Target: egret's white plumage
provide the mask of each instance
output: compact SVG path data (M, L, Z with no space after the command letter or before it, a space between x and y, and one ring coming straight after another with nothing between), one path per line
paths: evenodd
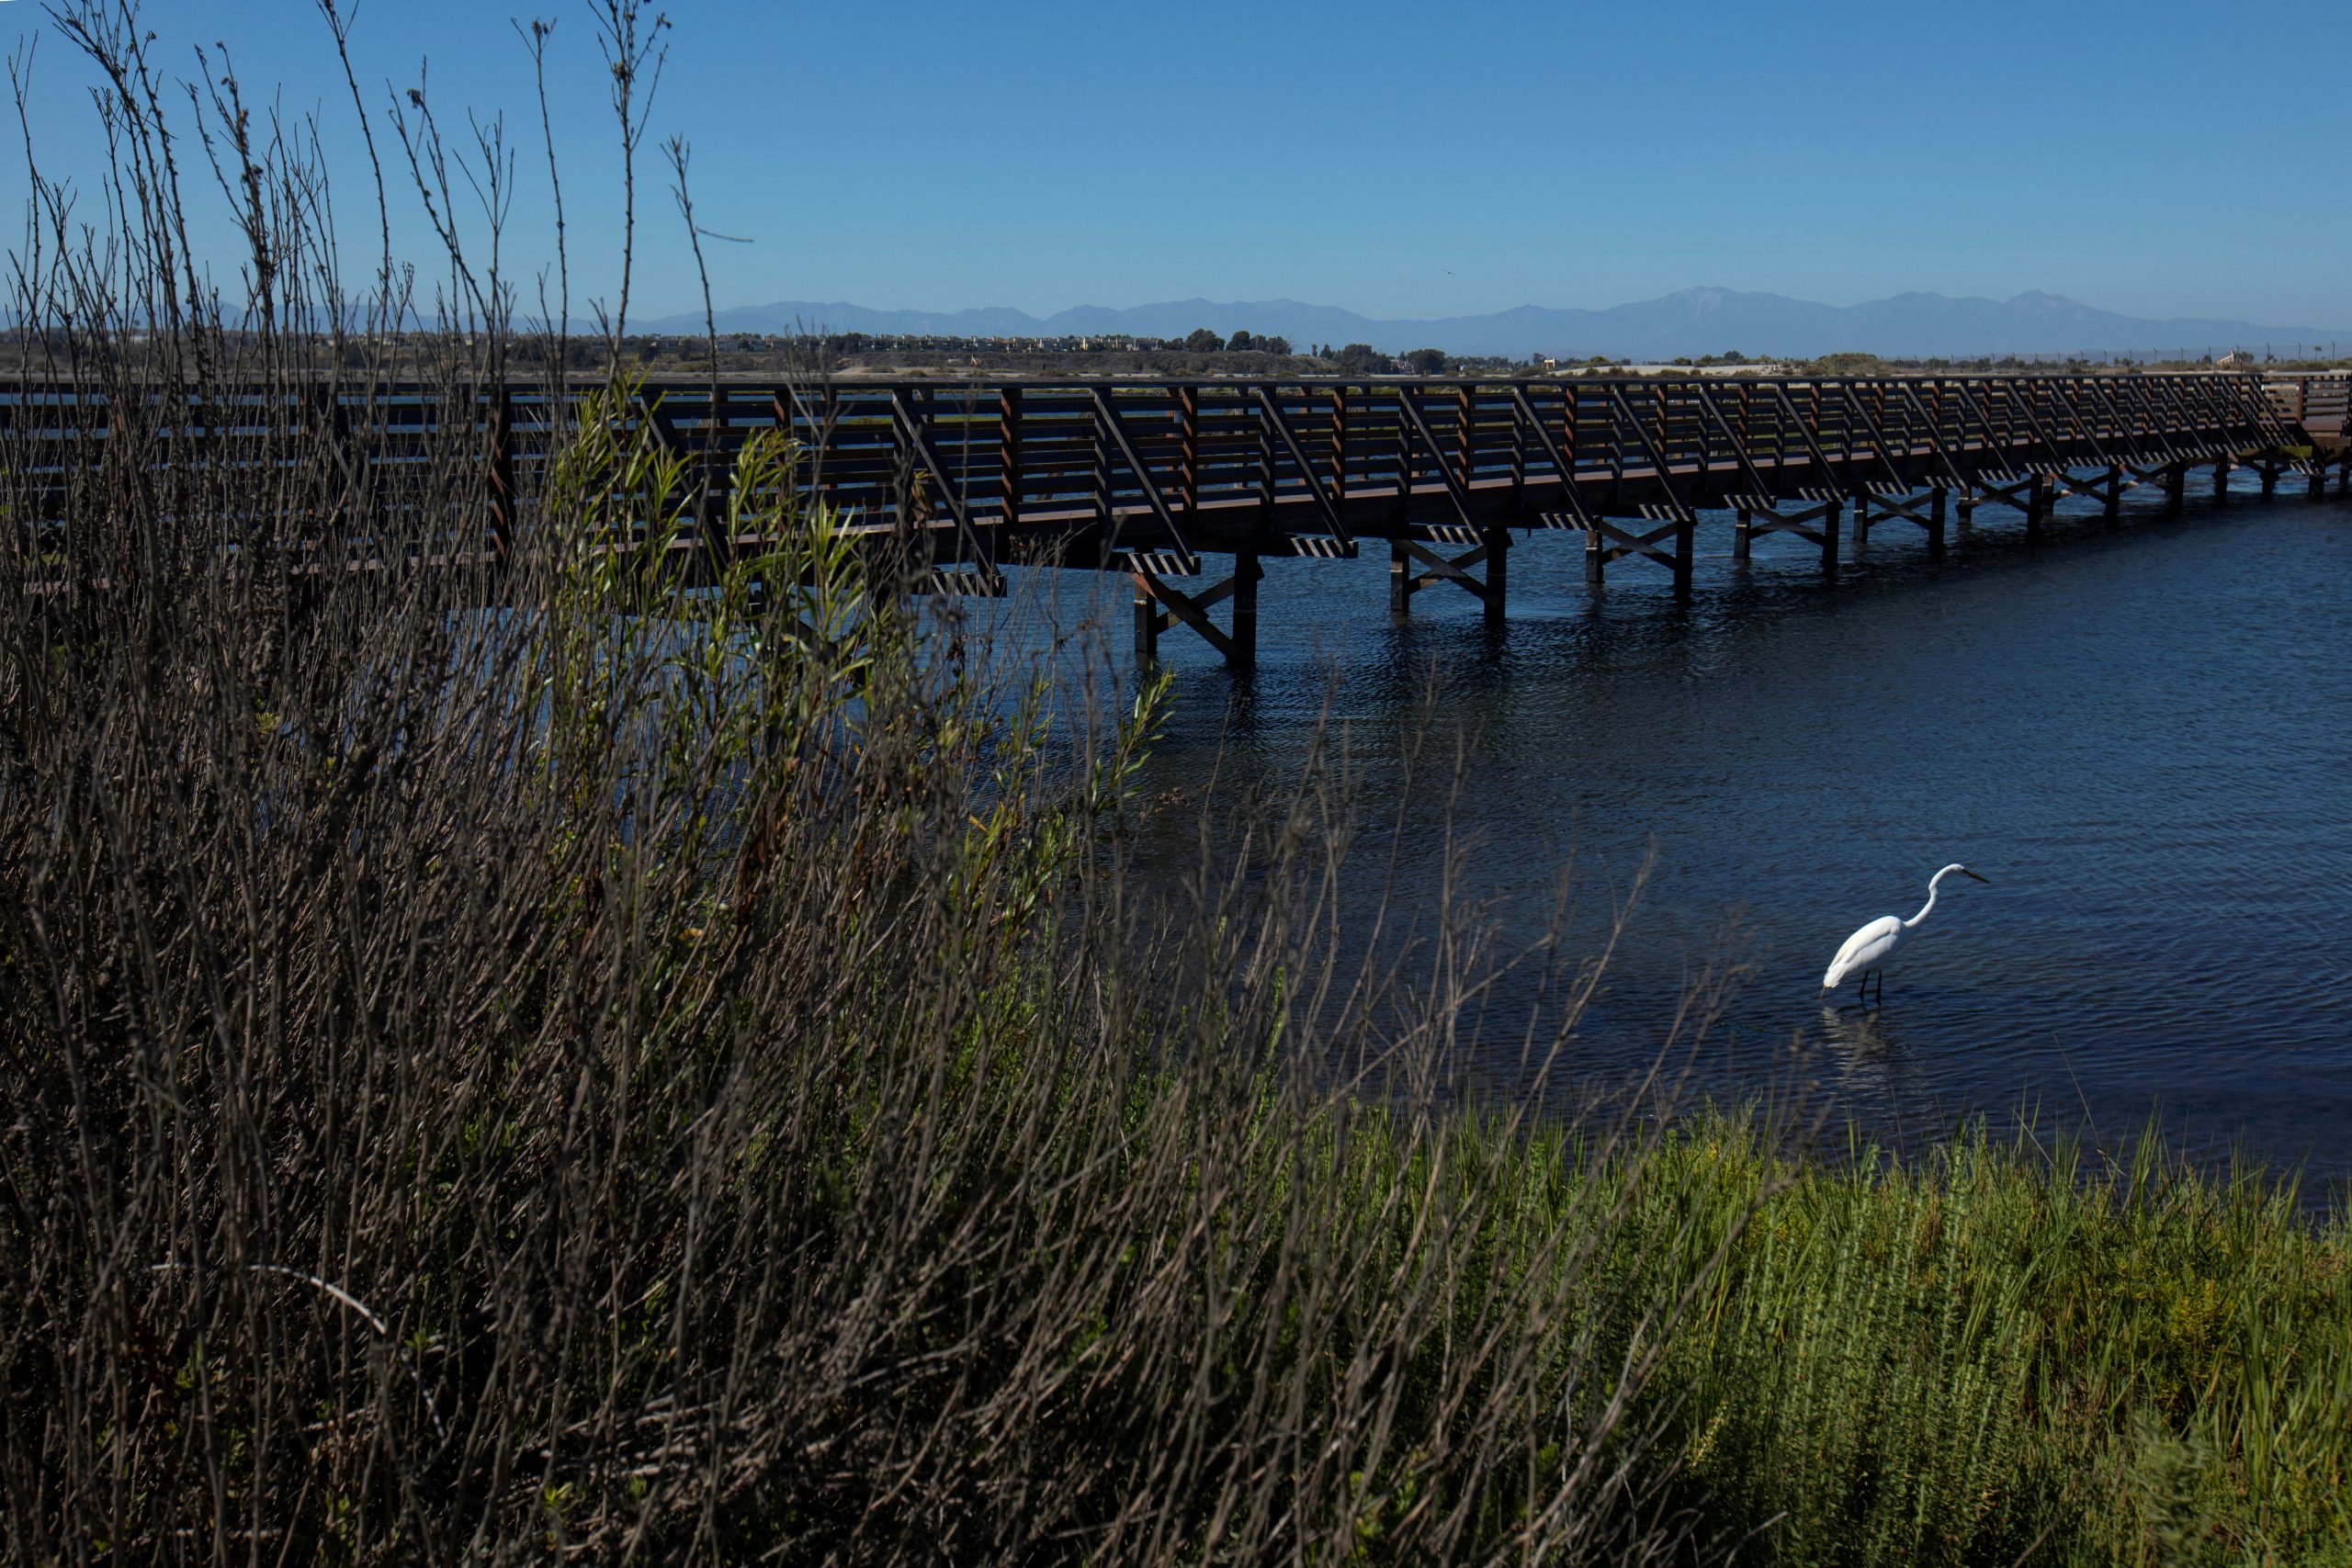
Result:
M1883 974L1909 931L1919 925L1935 907L1939 883L1948 875L1956 872L1984 883L1987 880L1957 862L1939 870L1930 881L1927 901L1918 912L1907 920L1891 915L1873 919L1857 930L1842 943L1823 976L1822 987L1825 993L1838 987L1849 977L1858 977L1865 986L1871 974L1879 974L1883 991Z

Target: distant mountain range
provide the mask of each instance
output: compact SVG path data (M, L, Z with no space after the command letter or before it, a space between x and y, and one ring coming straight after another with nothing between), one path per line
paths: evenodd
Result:
M1218 302L1197 299L1123 308L1080 306L1040 318L1007 307L940 311L876 310L845 302L785 301L718 311L720 331L774 333L810 330L901 334L1029 336L1113 333L1174 338L1197 328L1282 334L1297 345L1362 342L1387 353L1430 346L1454 354L1664 358L1739 350L1748 355L1806 355L1852 350L1906 356L2221 349L2352 342L2352 331L2199 319L2149 320L2104 311L2059 296L2030 290L2005 301L1914 292L1844 308L1768 294L1695 287L1655 299L1595 310L1524 306L1490 314L1423 320L1376 320L1338 308L1286 299ZM665 317L648 325L663 333L700 332L699 314Z

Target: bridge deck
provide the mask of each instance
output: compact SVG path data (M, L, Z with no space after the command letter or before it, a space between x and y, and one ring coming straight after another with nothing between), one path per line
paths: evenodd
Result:
M1620 558L1654 560L1688 591L1698 512L1733 511L1736 557L1758 533L1788 530L1816 545L1834 570L1841 536L1896 520L1920 526L1940 550L1950 507L2014 506L2036 536L2058 496L2095 495L2111 517L2125 490L2156 484L2177 502L2192 465L2259 469L2267 494L2290 472L2324 485L2327 465L2346 470L2349 377L2193 373L1865 378L1624 377L1516 381L873 382L649 384L619 419L684 456L701 495L695 515L717 524L734 454L761 431L787 433L802 450L798 482L875 539L914 553L941 587L987 590L1014 560L1127 571L1136 580L1138 642L1183 623L1239 660L1249 658L1259 557L1357 555L1363 538L1390 545L1393 608L1436 581L1464 586L1501 614L1510 529L1549 526L1582 532L1591 578ZM484 465L489 545L503 558L528 551L546 466L586 391L444 394L371 386L185 411L146 429L167 461L186 467L204 447L306 423L352 447L355 489L383 503L454 449ZM72 474L108 438L108 411L68 389L22 384L0 390L0 420L20 485L29 481L60 516ZM1168 581L1200 573L1206 555L1234 558L1228 579L1194 595ZM673 547L712 556L758 546L691 527ZM1224 628L1204 615L1208 601L1231 597L1236 610ZM462 538L443 537L437 557L467 554Z

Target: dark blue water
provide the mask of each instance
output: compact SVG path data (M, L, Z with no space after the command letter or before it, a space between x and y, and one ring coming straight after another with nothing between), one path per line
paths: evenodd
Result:
M1427 589L1402 623L1386 614L1386 560L1270 562L1257 672L1237 679L1186 633L1164 637L1178 705L1154 767L1163 786L1292 777L1320 718L1341 727L1368 830L1405 814L1427 828L1363 847L1350 900L1432 904L1444 869L1446 790L1431 787L1427 759L1469 748L1451 809L1463 890L1498 908L1506 947L1539 933L1561 869L1573 863L1578 940L1594 943L1646 859L1652 871L1600 989L1553 1074L1608 1077L1655 1056L1695 975L1727 961L1739 976L1699 1055L1706 1086L1800 1086L1870 1127L1912 1134L2026 1109L2116 1145L2158 1115L2188 1147L2240 1150L2333 1180L2352 1169L2352 505L2244 492L2165 518L2146 493L2118 531L2067 515L2047 546L2028 547L2013 513L1989 511L1939 564L1904 525L1886 525L1832 587L1797 540L1759 540L1752 569L1731 565L1727 518L1702 518L1696 600L1678 609L1661 570L1619 562L1599 593L1584 585L1579 536L1539 533L1512 553L1510 623L1491 633L1467 594ZM1889 976L1883 1009L1829 1014L1816 998L1821 971L1846 934L1872 916L1915 912L1933 870L1963 860L1994 885L1955 879ZM1508 1092L1531 1092L1510 1014L1534 998L1529 979L1488 999L1485 1077ZM1425 763L1409 799L1400 749L1419 727Z

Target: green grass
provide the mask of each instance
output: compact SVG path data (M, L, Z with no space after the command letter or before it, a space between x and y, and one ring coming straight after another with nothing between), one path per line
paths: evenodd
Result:
M2352 1443L2352 1235L2279 1184L2205 1175L2144 1141L2120 1169L1972 1132L1911 1159L1801 1157L1760 1118L1604 1115L1566 1127L1453 1098L1444 1043L1495 961L1449 925L1439 975L1382 981L1351 1010L1326 1007L1328 893L1345 797L1328 775L1201 826L1209 874L1182 894L1129 874L1164 679L1112 706L932 654L937 625L878 587L829 513L802 516L775 556L734 561L678 636L669 552L605 552L613 494L651 497L667 536L687 499L677 463L597 421L555 470L575 527L529 581L530 636L471 642L481 617L386 606L390 585L340 584L286 658L236 582L206 576L18 629L8 735L25 782L0 805L0 1482L18 1556L89 1560L202 1536L220 1562L264 1540L337 1560L529 1559L548 1549L811 1561L941 1553L966 1560L2126 1564L2344 1562L2352 1547L2343 1484ZM754 441L733 493L775 495L788 450ZM1335 1087L1326 1065L1372 1056L1384 1093Z
M1755 1212L1668 1356L1650 1396L1674 1398L1683 1483L1716 1526L1756 1530L1771 1561L1804 1563L1940 1562L2225 1563L2342 1563L2352 1550L2344 1482L2352 1450L2352 1238L2339 1218L2313 1224L2289 1188L2254 1179L2222 1179L2167 1160L2151 1137L2121 1170L2086 1174L2071 1149L2054 1157L1973 1133L1907 1165L1773 1158L1750 1127L1713 1122L1669 1144L1663 1167L1702 1170L1724 1224Z
M2352 1234L2261 1179L2221 1181L2143 1147L2120 1172L1973 1132L1920 1158L1800 1158L1758 1118L1601 1112L1568 1127L1454 1095L1457 1033L1505 962L1544 965L1558 1040L1604 960L1554 949L1505 960L1477 914L1416 889L1416 973L1343 972L1332 887L1356 822L1345 761L1317 753L1290 795L1177 823L1150 803L1148 748L1169 682L1084 684L910 592L929 559L799 497L802 457L780 434L750 437L722 489L662 440L620 365L536 467L485 473L478 395L513 389L508 355L570 364L576 343L516 333L497 263L447 227L422 272L333 256L324 173L299 136L254 138L230 76L187 107L152 81L134 7L61 6L59 28L92 69L118 199L96 213L35 171L36 254L14 282L26 366L96 395L12 434L1 474L0 836L0 1557L45 1562L905 1562L2299 1564L2352 1560L2344 1480L2352 1438ZM446 212L447 159L501 211L498 141L445 148L420 88L380 141ZM214 269L186 254L179 173L202 145L253 254ZM623 158L645 128L638 46L663 26L639 0L599 4ZM187 417L188 408L315 411L320 389L423 377L433 418ZM1194 879L1137 876L1128 849L1198 832ZM499 495L514 553L449 552ZM447 263L439 336L396 345ZM680 142L673 195L698 257Z

